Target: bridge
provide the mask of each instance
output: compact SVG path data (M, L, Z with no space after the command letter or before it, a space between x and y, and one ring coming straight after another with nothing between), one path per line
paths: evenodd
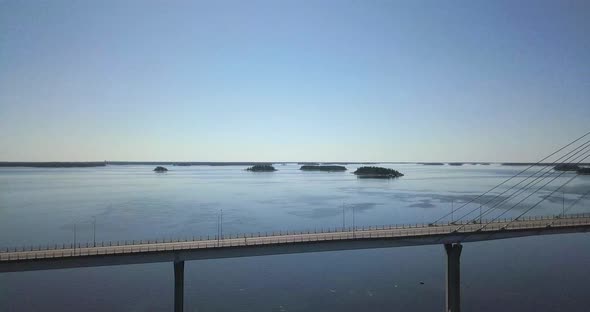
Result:
M273 233L267 234L257 233L189 240L157 241L104 242L83 245L57 246L36 249L6 250L0 252L0 272L14 272L147 263L162 262L174 262L175 288L175 311L183 311L184 283L184 261L210 259L318 252L443 244L447 254L447 297L447 311L460 311L460 255L463 243L539 235L590 232L590 214L572 214L546 217L527 217L519 219L487 220L449 222L445 224L413 224L397 226L381 226L328 229L324 231L316 231Z
M562 210L551 216L532 216L526 215L557 192L563 192L564 187L577 178L576 174L559 169L558 165L575 168L590 156L590 140L574 145L590 134L589 132L481 194L464 203L459 207L431 222L423 224L338 228L316 231L244 234L240 235L225 235L220 231L213 237L184 240L129 241L86 244L55 245L44 248L7 248L0 251L0 272L13 272L163 262L172 262L174 266L175 311L182 311L184 304L184 261L196 260L259 256L347 250L354 250L440 244L444 246L447 255L446 278L446 312L460 312L460 256L464 243L529 236L586 232L590 232L590 214L565 214L574 206L590 193L590 188L566 208L564 196ZM555 156L553 162L545 162ZM558 180L562 176L565 182ZM558 157L562 151L567 151Z

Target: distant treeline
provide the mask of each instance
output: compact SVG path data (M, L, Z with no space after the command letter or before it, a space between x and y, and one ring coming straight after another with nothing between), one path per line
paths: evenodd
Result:
M331 165L305 165L300 168L300 170L307 171L326 171L330 172L339 171L345 171L348 169L347 168L343 166Z
M503 163L500 165L507 166L555 166L555 163L519 163L513 162L515 163ZM590 166L590 163L580 163L576 165L583 166Z
M63 168L84 167L99 167L106 166L107 162L0 162L0 167L25 167L48 168Z
M269 162L184 162L162 161L104 161L100 162L0 162L0 167L44 167L49 168L92 167L97 167L109 165L117 165L121 166L128 165L139 165L162 166L251 166L272 164ZM319 165L319 163L311 162L300 162L299 165ZM367 163L351 162L346 164L365 164ZM289 164L286 162L281 162L278 164ZM331 164L343 164L345 163L328 163Z
M64 168L87 167L101 167L107 165L133 165L170 166L249 166L271 164L268 162L183 162L161 161L104 161L100 162L0 162L0 167L27 167L50 168ZM488 165L491 163L485 162L468 162L464 163L454 162L449 163L435 162L380 162L383 164L400 164L437 165L439 166L447 164L453 166L460 166L464 164L477 165ZM500 163L504 166L556 166L552 163L538 163L516 162ZM327 162L322 164L322 165L373 164L377 163L361 162ZM299 165L321 165L316 162L298 162ZM581 163L577 166L590 166L590 163ZM279 164L296 164L293 162L282 162Z
M377 164L374 162L321 162L323 163L315 162L299 162L296 164L301 165L309 165L316 166L321 164L322 165L349 165L351 164L355 165L370 164Z
M149 161L145 162L139 161L107 161L106 164L109 165L154 165L156 166L161 165L184 166L252 166L262 164L269 164L269 162L173 162L159 161L153 162Z
M464 163L456 162L451 162L446 164L453 166L461 166L465 164L474 165L490 165L490 163L488 162L468 162ZM435 166L433 165L440 166L445 165L445 163L439 162L421 162L416 164L422 165L426 165Z

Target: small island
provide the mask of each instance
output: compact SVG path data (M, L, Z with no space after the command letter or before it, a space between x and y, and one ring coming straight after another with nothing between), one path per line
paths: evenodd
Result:
M168 169L164 167L160 166L157 166L153 171L157 173L163 173L168 171Z
M444 163L436 162L426 162L422 163L418 163L418 164L431 166L440 166L444 165Z
M325 171L330 172L345 171L348 169L347 168L343 166L333 165L305 165L300 168L300 170L305 171Z
M315 162L300 162L296 164L301 165L309 165L316 166L320 164L316 162Z
M277 170L272 165L268 164L256 164L251 167L247 168L246 171L259 172L272 172Z
M559 164L555 166L554 167L553 169L557 171L577 171L581 168L576 164L562 163L564 164Z
M455 162L451 162L453 163L448 163L448 165L453 166L463 166L463 163Z
M354 173L357 177L362 178L396 178L404 176L403 174L396 170L387 168L370 166L365 167L361 167L357 169Z
M576 170L577 174L584 175L590 175L590 167L580 167L577 171Z

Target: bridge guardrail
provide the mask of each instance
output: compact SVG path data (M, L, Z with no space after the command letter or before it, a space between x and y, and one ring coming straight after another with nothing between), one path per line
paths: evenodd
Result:
M91 256L115 254L182 250L187 249L216 248L257 245L263 245L297 243L333 240L411 237L454 233L458 225L464 225L458 233L465 233L474 232L483 225L486 225L484 232L500 231L510 220L491 223L461 223L431 226L426 225L396 226L376 226L356 228L345 231L293 232L276 235L263 236L245 235L219 239L197 240L175 240L175 242L161 242L133 244L90 247L56 249L12 251L0 253L0 261L6 261L45 258ZM571 217L569 215L558 218L533 217L520 219L511 223L510 230L520 229L543 228L548 225L558 227L577 225L590 225L590 214L578 214ZM552 220L549 223L537 221Z
M225 235L220 239L228 239L249 237L252 238L258 237L281 236L297 234L321 234L335 232L348 232L387 229L394 230L413 228L422 228L427 226L427 223L412 223L414 224L391 225L369 226L358 226L354 229L351 227L342 228L338 227L323 229L319 229L303 231L292 231L266 232L262 236L262 232L258 232L246 234L231 234ZM102 241L96 244L96 247L107 247L149 244L183 242L212 241L218 241L217 236L207 236L207 238L200 236L189 239L166 239L144 240L106 241ZM71 244L65 244L41 245L25 247L10 247L0 248L0 253L49 250L63 250L89 248L95 248L88 242L83 243L79 243L74 246ZM520 221L525 221L555 219L561 219L584 218L590 217L590 213L580 213L576 214L569 214L565 216L530 216L518 219ZM461 221L452 223L450 222L433 225L436 227L456 225L464 225L475 224L471 222ZM508 222L514 219L505 218L494 221L497 222ZM481 223L487 223L492 220L484 219Z

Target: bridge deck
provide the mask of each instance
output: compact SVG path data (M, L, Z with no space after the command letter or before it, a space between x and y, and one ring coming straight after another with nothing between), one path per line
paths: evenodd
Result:
M195 259L205 259L227 257L321 251L387 247L487 240L523 236L590 231L590 214L578 214L558 217L531 217L515 221L505 220L493 222L489 224L465 223L434 225L389 226L369 227L354 230L319 232L301 232L267 236L249 235L220 239L197 240L166 242L146 242L116 246L105 246L40 250L31 250L0 252L0 272L16 270L10 264L60 261L73 260L78 264L70 266L93 266L92 263L82 264L89 258L104 258L110 256L133 256L156 254L160 255L172 252L178 257L178 252L193 252L191 256L185 256L186 260ZM234 253L222 255L209 252L205 255L203 251L218 251L237 248L241 249L242 255ZM243 251L255 247L273 247L277 251L249 252ZM127 261L127 263L135 263L169 261L170 257L161 260ZM333 244L324 248L316 248L319 244L348 242L347 246ZM299 245L315 245L315 248L292 248ZM373 243L359 245L358 243L373 241ZM107 261L104 265L113 265ZM202 255L194 255L200 251ZM350 245L354 241L357 245Z

